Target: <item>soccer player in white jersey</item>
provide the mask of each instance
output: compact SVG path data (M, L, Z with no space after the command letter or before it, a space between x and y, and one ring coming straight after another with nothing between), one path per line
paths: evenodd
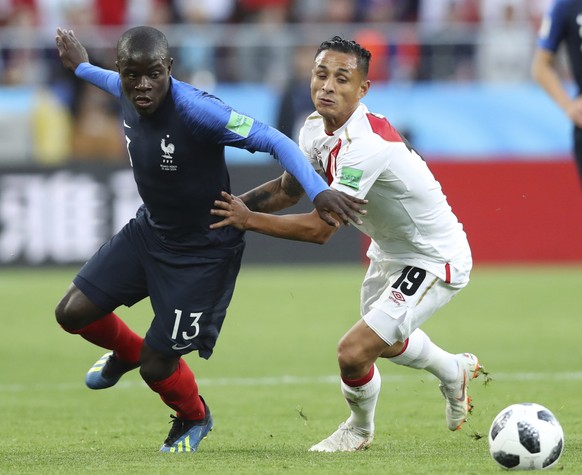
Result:
M366 78L371 54L356 43L337 36L321 44L316 54L311 82L311 96L317 112L308 117L300 134L300 147L318 171L325 175L331 187L367 201L366 213L357 227L372 239L367 255L371 261L361 289L361 318L339 341L337 352L341 376L341 389L350 410L349 418L331 435L309 449L316 452L354 451L367 448L374 438L374 415L382 379L376 365L377 358L385 358L394 363L428 371L440 379L440 389L446 401L446 422L450 430L461 429L471 407L467 391L468 383L483 370L477 358L471 353L451 354L435 345L419 327L439 309L449 302L468 282L472 263L471 253L465 232L451 209L438 183L423 160L383 116L371 113L360 101L369 90L370 81ZM278 237L318 243L325 243L337 229L324 223L316 213L288 215L266 214L295 204L302 195L302 189L290 174L286 174L238 197L223 192L223 201L217 201L211 213L224 219L212 227L229 225Z

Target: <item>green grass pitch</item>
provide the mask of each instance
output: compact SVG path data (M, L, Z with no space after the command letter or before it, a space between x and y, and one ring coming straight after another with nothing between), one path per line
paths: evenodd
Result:
M201 393L214 411L215 427L196 454L160 454L158 449L167 434L170 410L141 382L137 371L125 376L116 388L92 392L84 387L84 373L104 351L62 331L54 321L53 310L77 269L0 269L0 429L0 473L215 474L303 474L374 473L411 474L424 473L479 474L503 472L489 456L486 435L494 416L508 404L531 401L543 404L554 412L565 430L565 451L556 469L579 474L582 466L581 356L582 316L582 267L476 267L469 286L423 327L434 341L452 353L470 351L478 355L494 380L486 386L480 377L469 387L476 409L461 431L450 433L445 426L443 400L438 390L438 383L430 374L379 361L383 384L376 415L376 438L370 450L349 454L311 454L306 449L331 433L349 414L340 393L335 349L338 339L359 317L359 288L365 269L359 266L305 267L243 267L236 292L213 357L207 362L194 354L185 357L198 378ZM122 308L117 312L137 331L144 333L152 317L148 301L129 309Z

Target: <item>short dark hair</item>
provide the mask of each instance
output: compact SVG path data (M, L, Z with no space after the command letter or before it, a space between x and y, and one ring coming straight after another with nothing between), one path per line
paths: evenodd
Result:
M136 53L147 53L159 56L166 59L170 59L169 47L166 36L160 31L155 28L147 26L138 26L125 31L119 39L117 45L117 56L120 61Z
M316 58L323 50L330 50L354 55L357 59L358 68L366 78L369 70L369 65L371 58L371 53L356 42L352 40L348 40L336 35L329 40L322 42L315 55Z

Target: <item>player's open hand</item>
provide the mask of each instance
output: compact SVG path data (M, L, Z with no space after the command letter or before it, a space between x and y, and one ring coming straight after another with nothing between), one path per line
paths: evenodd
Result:
M336 227L341 224L333 217L331 213L335 213L344 225L348 225L350 221L356 224L362 224L361 220L356 213L365 215L366 211L362 209L359 205L367 203L367 200L357 198L336 190L330 189L319 193L314 199L313 203L318 212L321 219L330 225Z
M221 192L222 200L216 200L214 203L215 208L211 210L211 215L223 217L224 219L216 223L210 225L211 230L227 226L232 226L241 230L245 230L247 221L251 212L240 198L226 192Z
M56 44L59 55L64 66L68 69L75 71L77 67L80 63L89 61L88 54L84 46L79 41L72 30L65 30L57 27Z

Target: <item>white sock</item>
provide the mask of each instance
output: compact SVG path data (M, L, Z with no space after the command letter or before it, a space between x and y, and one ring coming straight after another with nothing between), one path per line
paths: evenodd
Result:
M444 383L450 383L457 379L459 370L457 362L454 355L445 351L433 343L427 335L420 329L415 329L408 339L408 344L404 352L397 356L387 359L396 364L406 366L417 369L425 369L435 376Z
M373 366L374 373L372 379L367 383L361 386L354 387L347 385L342 379L341 384L341 390L351 411L350 417L346 421L354 427L373 433L375 428L374 424L375 410L381 386L381 376L375 364Z

